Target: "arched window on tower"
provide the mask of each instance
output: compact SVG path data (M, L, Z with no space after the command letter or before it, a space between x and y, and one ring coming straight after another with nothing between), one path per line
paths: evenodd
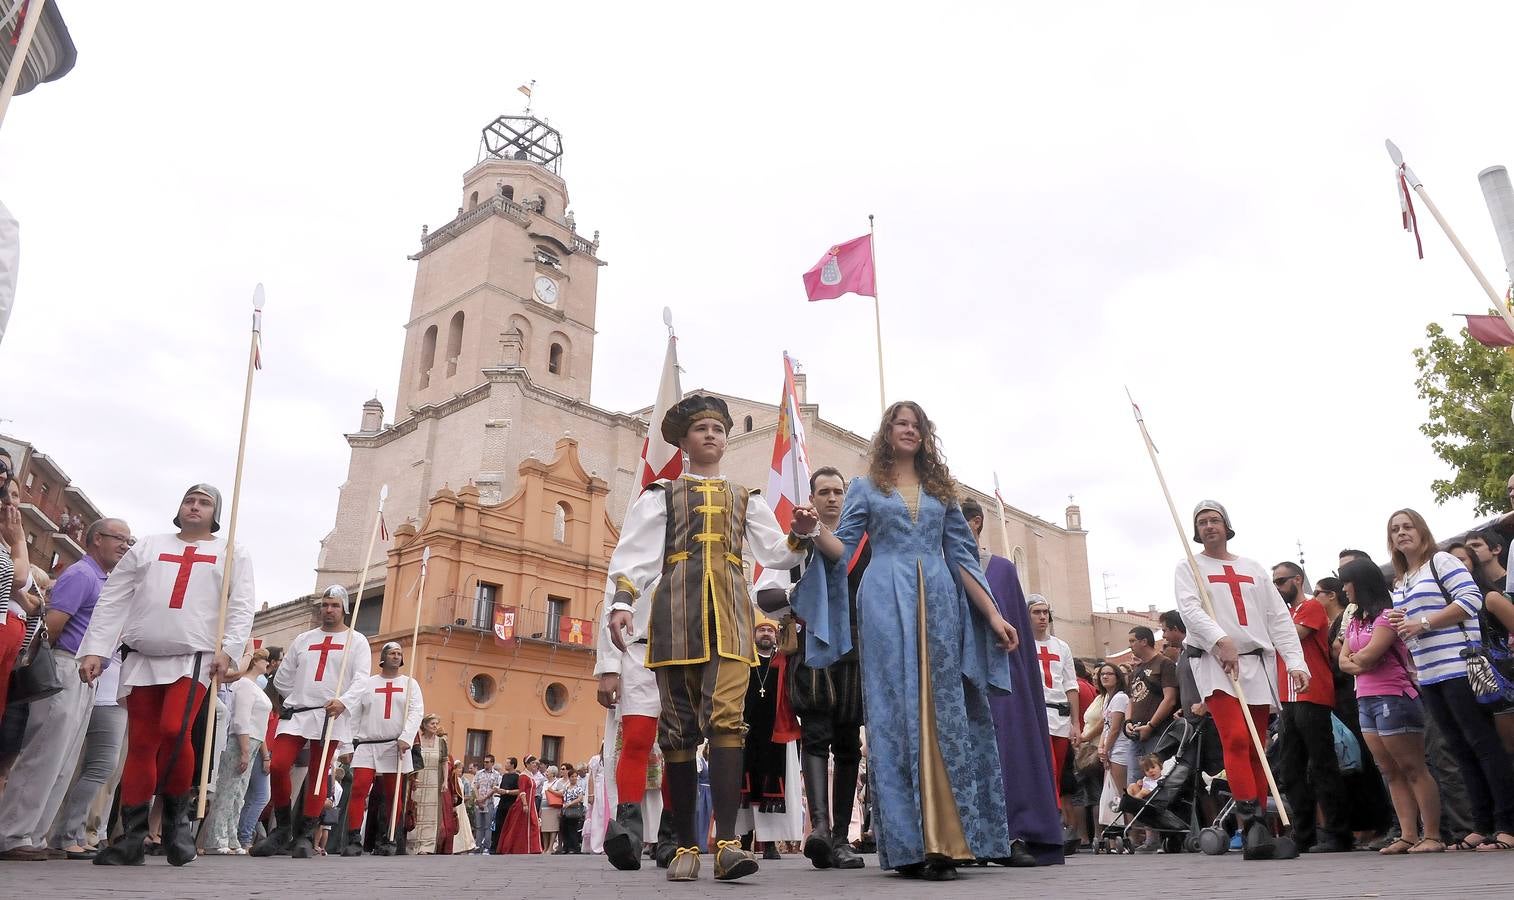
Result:
M507 200L513 201L514 195L514 191L513 186L507 184L499 186L500 196Z
M436 346L438 331L437 326L433 325L426 329L422 338L420 362L418 377L418 387L424 389L429 385L431 371L435 362Z
M560 543L568 543L569 539L568 529L571 516L571 509L566 502L558 502L554 508L553 539Z
M473 191L470 196L469 209L477 208L479 197L478 191Z
M564 356L562 344L554 342L550 345L548 367L550 373L558 375L564 374L563 370L564 364L563 356Z
M744 432L750 432L753 428L753 417L749 415L744 418Z
M449 324L449 332L446 350L446 373L449 378L456 374L458 360L461 354L464 323L465 315L460 309L452 317Z

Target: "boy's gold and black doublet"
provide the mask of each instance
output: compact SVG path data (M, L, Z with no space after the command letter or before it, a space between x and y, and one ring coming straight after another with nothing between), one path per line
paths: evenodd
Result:
M764 499L721 477L684 476L676 480L655 482L631 505L609 568L616 589L612 609L631 610L637 602L650 602L647 667L656 672L662 701L657 740L664 753L681 851L668 873L673 880L698 876L693 821L697 786L694 756L701 741L709 740L711 748L711 784L716 816L716 876L736 877L755 871L756 861L723 843L732 840L740 797L745 697L750 667L756 664L751 605L742 566L744 550L765 567L789 568L801 559L800 544L780 527ZM729 429L732 422L722 399L694 394L670 409L661 426L664 439L679 444L694 424L705 418L718 419Z

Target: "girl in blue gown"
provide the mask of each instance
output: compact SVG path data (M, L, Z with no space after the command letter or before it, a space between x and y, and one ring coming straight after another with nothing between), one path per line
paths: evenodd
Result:
M795 596L795 609L810 627L809 647L826 646L806 663L818 667L850 648L850 631L845 564L865 532L873 553L858 593L859 637L867 722L867 754L874 827L882 867L934 880L954 879L957 862L1010 856L1006 810L989 693L1010 690L1007 652L1017 647L1018 635L1000 614L981 571L976 543L961 512L954 483L938 451L934 427L917 404L905 401L890 407L871 446L868 475L852 480L835 534L822 530L814 539L827 565L810 565Z

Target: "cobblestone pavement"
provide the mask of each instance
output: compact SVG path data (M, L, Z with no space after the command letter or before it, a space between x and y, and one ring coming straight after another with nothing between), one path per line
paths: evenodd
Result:
M712 881L709 857L704 858L703 879L696 885L668 884L662 871L650 866L634 873L616 872L601 858L592 856L327 858L306 861L209 856L177 870L158 857L139 868L106 868L73 861L0 863L0 896L29 900L51 898L407 897L411 900L450 900L461 897L610 900L684 895L690 897L727 894L733 898L869 898L937 896L953 898L1106 898L1116 896L1155 897L1165 884L1174 898L1251 897L1329 900L1336 898L1514 898L1514 852L1449 854L1391 858L1360 852L1276 862L1243 862L1237 853L1214 859L1197 855L1116 857L1078 854L1061 867L1014 871L995 867L966 869L954 884L925 883L880 872L868 856L869 868L859 871L816 871L802 857L763 863L759 874L729 885ZM1131 885L1144 886L1132 896Z

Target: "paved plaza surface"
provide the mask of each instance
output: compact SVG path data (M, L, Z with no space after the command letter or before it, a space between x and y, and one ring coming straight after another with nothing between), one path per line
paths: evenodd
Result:
M134 898L345 897L445 900L462 897L607 900L673 896L744 898L921 898L1107 898L1124 896L1189 898L1250 897L1331 899L1338 898L1514 898L1514 855L1513 851L1388 858L1365 852L1300 858L1292 861L1245 863L1237 853L1218 858L1189 855L1093 856L1081 852L1061 867L1012 871L997 867L964 869L956 883L936 884L879 872L871 855L864 871L816 871L802 857L763 863L758 875L730 884L713 882L709 857L705 856L702 881L692 885L666 883L663 871L650 866L634 873L617 873L600 856L335 858L254 860L246 857L207 857L176 870L160 858L150 858L144 867L109 868L73 861L0 863L0 896L11 898Z

